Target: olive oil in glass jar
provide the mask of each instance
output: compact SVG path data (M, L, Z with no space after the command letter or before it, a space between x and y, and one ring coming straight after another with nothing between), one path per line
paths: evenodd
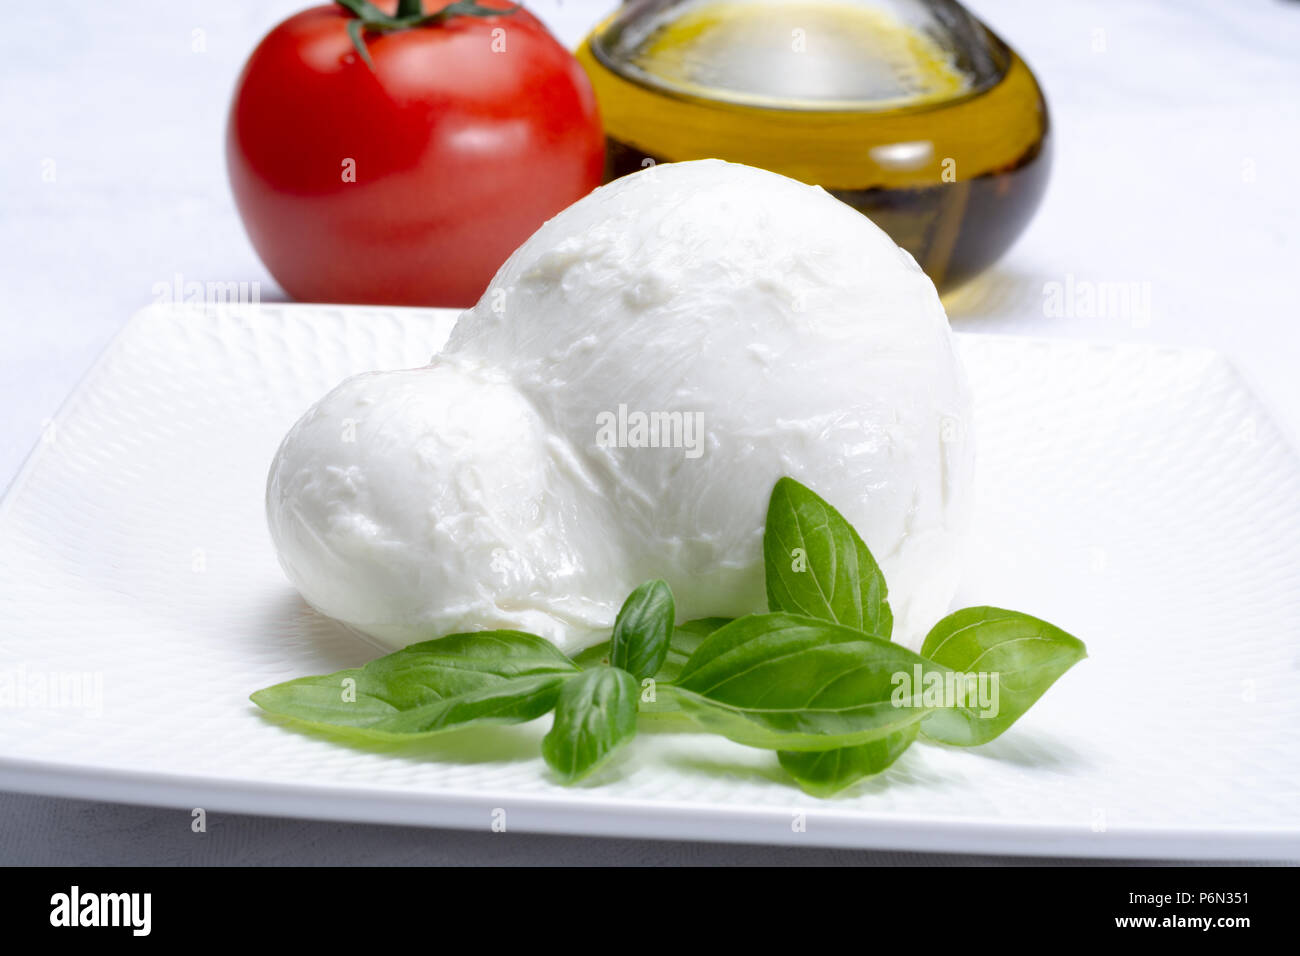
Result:
M656 163L715 157L769 169L824 188L867 215L910 252L942 290L951 289L993 264L1024 229L1044 194L1050 164L1048 111L1036 80L1017 54L954 0L632 0L588 37L577 54L592 78L608 136L607 178L615 178Z

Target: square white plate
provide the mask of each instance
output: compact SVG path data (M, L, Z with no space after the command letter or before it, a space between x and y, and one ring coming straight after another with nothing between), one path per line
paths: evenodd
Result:
M629 758L593 785L567 790L549 780L536 746L547 722L457 735L381 753L353 749L264 720L246 695L283 679L357 665L377 652L301 603L278 569L263 519L266 468L285 429L328 388L357 370L422 365L446 338L454 313L265 304L215 313L156 308L137 315L66 404L0 506L0 788L80 797L347 820L590 834L972 852L1206 858L1300 858L1300 459L1232 368L1212 352L971 336L960 337L976 395L981 489L970 566L960 601L1015 607L1050 619L1086 640L1091 656L1063 678L1018 725L994 743L971 751L918 744L891 770L830 801L806 797L783 778L773 755L695 733L643 733ZM62 689L38 699L41 684Z

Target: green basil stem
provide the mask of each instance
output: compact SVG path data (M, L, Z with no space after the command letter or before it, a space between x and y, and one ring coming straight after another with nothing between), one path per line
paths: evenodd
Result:
M400 19L402 18L419 16L423 14L423 0L399 0L395 16Z

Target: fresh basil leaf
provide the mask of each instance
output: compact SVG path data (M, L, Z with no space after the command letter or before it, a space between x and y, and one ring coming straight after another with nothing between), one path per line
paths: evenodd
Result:
M542 756L564 783L572 783L592 773L620 748L636 735L638 682L630 673L619 668L602 666L585 671L565 684L557 703L553 726L542 741Z
M883 738L922 719L929 706L921 693L928 676L945 670L903 647L844 626L790 614L776 613L743 617L709 635L695 652L670 690L685 713L704 728L750 746L780 750L815 751L854 746Z
M654 676L656 683L667 683L676 679L692 653L707 636L732 620L727 618L705 618L686 622L676 627L671 638L665 661ZM573 658L574 662L584 670L611 663L611 643L607 641L583 651ZM681 710L673 694L656 694L654 701L640 700L639 710L643 714L664 714L675 713Z
M854 528L826 501L792 478L784 477L776 482L769 501L763 544L769 610L799 614L848 626L884 638L891 637L893 620L885 580L873 556Z
M1012 725L1069 668L1087 656L1085 643L1045 621L1018 612L983 606L959 610L937 623L924 640L921 653L931 660L968 676L965 701L927 716L921 731L929 738L954 745L971 746L991 741Z
M564 680L578 673L578 668L551 643L535 635L503 630L454 635L413 645L354 669L289 681L255 692L250 699L267 712L322 728L355 740L395 739L431 734L476 724L520 723L540 717L554 706Z
M904 729L877 740L853 747L814 752L779 751L778 756L780 764L795 780L805 792L818 797L832 796L864 778L881 772L894 763L917 738L920 723L913 723Z
M654 676L665 660L674 629L675 611L673 597L669 587L663 580L654 580L645 583L634 590L625 601L616 619L611 640L610 664L626 671L639 680Z
M689 621L677 626L674 630L664 662L653 676L660 681L671 681L676 679L690 656L708 635L733 620L728 618L703 618ZM611 641L606 641L582 651L573 658L574 663L584 669L611 663Z

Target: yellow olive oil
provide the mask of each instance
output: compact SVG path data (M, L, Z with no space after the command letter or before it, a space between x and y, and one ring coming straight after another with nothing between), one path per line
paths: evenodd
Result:
M597 93L608 137L607 177L613 179L652 163L716 157L769 169L822 187L870 217L910 253L942 289L950 289L991 265L1024 229L1043 195L1050 165L1047 110L1035 78L1015 52L972 17L945 20L949 34L930 24L905 22L891 11L853 0L642 0L598 28L578 52Z

